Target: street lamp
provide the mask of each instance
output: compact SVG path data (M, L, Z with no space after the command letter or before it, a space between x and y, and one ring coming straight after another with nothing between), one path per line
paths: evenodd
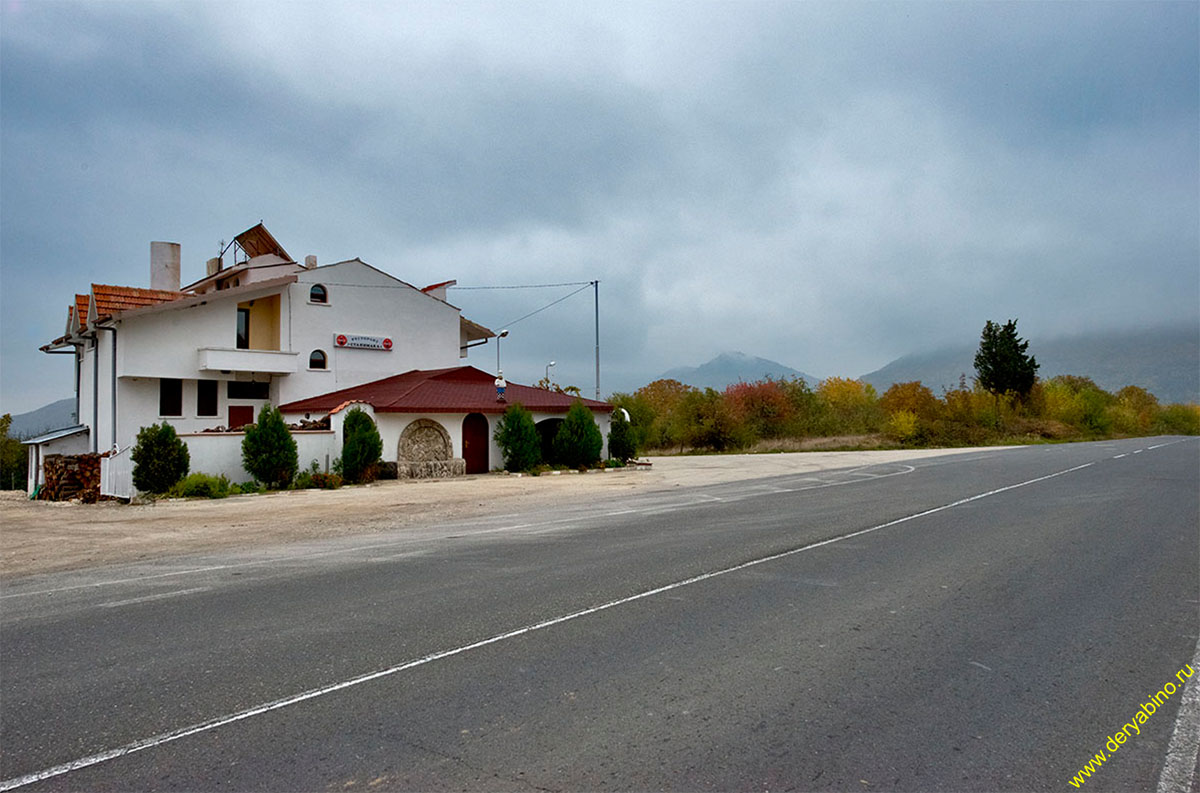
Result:
M497 370L498 374L502 371L501 368L500 340L508 335L509 331L505 329L500 331L497 335Z
M556 365L556 361L550 361L545 368L545 380L547 384L547 388L549 388L549 368Z

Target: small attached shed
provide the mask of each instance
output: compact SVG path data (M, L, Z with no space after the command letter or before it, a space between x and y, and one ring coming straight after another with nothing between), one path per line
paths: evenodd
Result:
M84 425L74 425L56 430L22 441L27 448L28 467L27 472L27 493L34 494L38 487L46 483L44 463L47 457L58 455L79 455L90 451L90 439L89 428Z
M493 438L496 424L511 404L519 403L532 413L537 423L561 421L576 399L590 409L605 440L605 454L613 407L607 403L509 382L503 400L497 398L493 375L470 366L433 370L416 370L334 392L281 405L280 409L288 422L331 415L331 426L340 438L345 414L354 406L365 410L373 417L383 441L383 461L396 462L400 478L428 478L483 473L503 465L502 453Z

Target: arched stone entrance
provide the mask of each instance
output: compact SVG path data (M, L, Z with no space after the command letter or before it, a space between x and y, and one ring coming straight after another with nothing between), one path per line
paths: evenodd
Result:
M397 473L399 478L436 478L464 474L463 459L452 458L452 445L450 435L441 424L429 419L417 419L408 425L399 438L397 453Z
M487 418L481 413L471 413L464 418L462 427L463 449L463 456L465 463L465 473L470 474L488 473L489 468L489 424Z

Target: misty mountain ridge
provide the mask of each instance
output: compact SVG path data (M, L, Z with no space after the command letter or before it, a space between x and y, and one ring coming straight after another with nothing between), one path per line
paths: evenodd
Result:
M1113 331L1030 342L1029 351L1039 363L1038 377L1045 380L1058 375L1077 375L1091 378L1100 387L1112 393L1128 385L1140 386L1155 395L1161 403L1200 403L1200 333L1192 326L1129 331ZM905 355L859 378L875 387L880 394L895 383L919 381L938 394L957 387L963 377L969 387L974 377L974 358L978 345L963 346ZM674 368L661 375L694 387L721 390L738 382L752 382L768 378L801 377L814 389L821 380L775 361L738 352L726 352L699 366Z
M75 399L70 396L29 412L13 415L8 437L23 439L34 437L47 432L72 426L77 423L75 415Z
M777 379L802 378L811 385L815 385L817 378L772 360L733 351L721 353L707 362L698 366L673 368L662 374L661 379L672 379L697 388L711 388L722 390L734 383L758 381L767 378Z
M1090 378L1103 389L1113 393L1128 385L1140 386L1156 396L1161 403L1200 403L1200 335L1194 327L1175 327L1131 331L1107 332L1044 340L1031 339L1028 350L1039 364L1038 377L1044 380L1059 375L1076 375ZM957 387L962 376L970 384L974 376L976 345L958 347L904 356L860 378L872 385L881 393L895 383L919 380L937 394Z

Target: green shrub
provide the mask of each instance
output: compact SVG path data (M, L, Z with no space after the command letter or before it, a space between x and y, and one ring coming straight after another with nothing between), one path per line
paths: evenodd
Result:
M26 487L26 477L27 453L25 448L18 439L9 435L12 418L11 414L6 413L0 419L0 489L22 489Z
M693 390L684 395L674 413L677 424L677 433L681 442L696 449L705 448L715 451L722 451L743 447L747 441L747 434L723 395L710 387L702 391Z
M259 481L274 489L283 489L288 487L298 469L298 456L297 447L279 411L267 403L261 410L256 424L247 425L244 429L245 435L242 442L242 456L244 468Z
M555 461L573 468L585 467L599 461L603 442L603 438L590 410L579 400L575 400L569 409L563 422L554 438L553 446Z
M292 484L292 488L297 490L308 489L336 489L342 486L344 479L339 473L324 473L319 470L319 464L317 460L312 460L309 469L301 472L296 476Z
M171 495L178 497L188 497L220 499L229 496L231 486L227 477L223 475L215 476L202 473L192 473L179 482L171 489Z
M531 413L517 402L509 406L497 424L494 434L494 438L502 452L505 470L512 472L531 471L542 462L540 437Z
M190 457L187 447L179 438L172 426L164 422L158 425L151 425L140 429L131 457L134 464L132 479L134 487L143 492L155 494L166 493L189 472Z
M344 440L341 458L342 462L342 474L346 481L353 483L369 482L375 480L375 465L381 458L382 442L378 431L374 422L368 414L360 408L356 407L350 410L345 419L343 433Z
M1163 434L1200 435L1200 405L1190 404L1171 404L1164 408L1158 416L1155 422L1155 432Z
M623 462L635 458L637 453L635 437L630 424L625 418L624 412L618 408L613 411L608 441L609 445L609 457Z

